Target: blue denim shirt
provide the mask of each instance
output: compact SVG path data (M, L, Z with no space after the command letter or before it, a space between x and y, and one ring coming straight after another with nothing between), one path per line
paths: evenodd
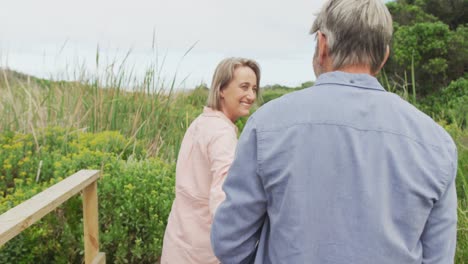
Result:
M239 140L235 159L223 187L227 198L217 210L212 227L211 240L215 254L222 263L261 263L374 264L453 263L456 243L457 204L455 185L457 158L456 147L448 134L430 118L396 95L385 91L375 78L369 75L331 72L321 75L313 87L289 94L268 103L255 112L249 120Z

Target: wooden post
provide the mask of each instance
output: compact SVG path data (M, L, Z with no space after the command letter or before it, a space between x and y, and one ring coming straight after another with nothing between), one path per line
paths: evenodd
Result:
M97 185L97 180L83 190L83 208L84 230L84 238L85 260L85 264L91 264L99 252L99 239L98 216L98 208Z

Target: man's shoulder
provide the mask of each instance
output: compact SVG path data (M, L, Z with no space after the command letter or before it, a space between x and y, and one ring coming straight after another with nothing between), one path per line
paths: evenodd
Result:
M429 116L397 95L384 90L362 89L356 89L338 84L328 84L317 85L284 95L267 103L261 107L252 115L259 130L269 130L301 123L323 123L341 125L348 125L363 130L373 130L398 134L432 145L441 146L451 142L451 138L447 132Z

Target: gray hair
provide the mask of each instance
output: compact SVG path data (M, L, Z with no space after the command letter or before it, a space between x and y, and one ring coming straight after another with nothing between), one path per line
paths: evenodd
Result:
M234 77L234 71L239 67L248 67L253 70L256 76L256 81L257 89L256 94L258 98L260 90L260 68L257 62L251 59L231 57L223 60L219 63L215 70L209 93L207 102L207 106L215 110L221 111L220 96L220 92L227 87Z
M312 34L320 30L326 37L333 68L338 69L344 66L363 64L371 66L371 72L377 72L384 60L387 48L391 41L393 30L391 15L382 0L328 0L325 4L315 20L310 32Z

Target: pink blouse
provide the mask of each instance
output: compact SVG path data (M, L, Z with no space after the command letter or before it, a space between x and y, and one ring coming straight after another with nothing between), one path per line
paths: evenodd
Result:
M210 242L210 229L215 210L225 197L222 187L223 183L234 157L237 140L237 127L221 112L205 107L202 114L194 120L188 129L181 144L176 169L176 177L175 198L165 232L161 260L161 264L207 263L220 263L214 255Z

